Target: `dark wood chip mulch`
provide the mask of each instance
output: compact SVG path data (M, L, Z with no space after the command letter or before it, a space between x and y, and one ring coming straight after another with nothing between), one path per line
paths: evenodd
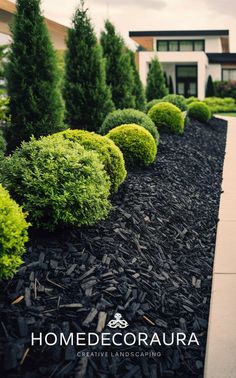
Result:
M183 377L203 377L203 372L212 276L212 270L226 135L226 123L214 118L208 126L193 121L187 128L184 136L162 135L157 162L149 168L130 172L127 179L113 199L113 209L109 218L94 227L45 235L32 233L25 262L13 280L0 283L0 364L1 376L5 378L72 377L130 378ZM67 335L71 332L97 332L108 331L107 323L118 311L130 323L129 332L165 333L178 332L195 332L200 341L200 346L160 347L161 357L90 357L77 357L78 348L70 345L66 347L55 346L31 347L31 332L62 332ZM111 352L111 348L95 347L89 351L106 351ZM138 350L155 351L157 346L148 348L143 347Z

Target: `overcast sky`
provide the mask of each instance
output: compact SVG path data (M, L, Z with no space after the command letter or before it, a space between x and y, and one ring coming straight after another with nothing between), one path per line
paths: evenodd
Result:
M230 29L230 44L231 52L236 52L236 0L88 0L85 1L97 33L102 29L105 19L109 17L130 46L132 46L128 36L129 30L171 30L214 29ZM71 18L75 8L79 4L79 0L42 0L42 5L45 16L66 25L71 25Z

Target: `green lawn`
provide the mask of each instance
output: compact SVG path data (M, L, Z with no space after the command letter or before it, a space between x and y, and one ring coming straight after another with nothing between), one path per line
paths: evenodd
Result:
M236 112L232 112L234 113L218 113L214 115L216 116L225 116L236 117Z

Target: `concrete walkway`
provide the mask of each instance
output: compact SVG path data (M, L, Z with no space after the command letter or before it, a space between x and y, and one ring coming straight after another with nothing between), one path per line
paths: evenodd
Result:
M204 378L236 378L236 118L230 117L225 118L228 122L228 128L225 160L224 164L222 189L224 192L221 197L219 215L220 220L218 225L213 276L213 280L209 322L207 347Z

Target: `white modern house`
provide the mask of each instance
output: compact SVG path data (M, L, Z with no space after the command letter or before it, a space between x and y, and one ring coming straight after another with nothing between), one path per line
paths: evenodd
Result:
M172 79L175 93L183 95L186 97L195 96L201 99L205 98L205 92L208 76L211 75L213 80L236 80L236 53L230 53L229 44L229 30L194 30L188 31L130 31L129 36L137 45L137 62L142 82L145 85L150 62L156 56L162 64L167 77Z

